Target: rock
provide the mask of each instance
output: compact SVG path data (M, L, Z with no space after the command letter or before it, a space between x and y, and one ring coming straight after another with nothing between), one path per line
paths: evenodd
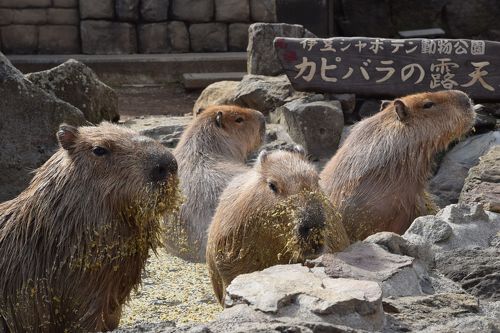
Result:
M73 8L78 7L78 0L52 0L52 3L54 7L61 8Z
M249 0L215 0L215 17L216 21L225 22L248 22L250 17L250 13Z
M168 53L170 49L168 41L168 27L167 23L151 23L149 24L142 24L138 26L139 44L139 53Z
M500 144L492 148L489 152L480 158L479 164L470 169L460 196L459 202L471 204L476 203L482 203L486 209L500 214Z
M136 22L139 18L139 0L115 0L115 9L118 20L123 21L127 21ZM143 0L143 4L145 1Z
M283 70L280 62L275 51L273 42L275 37L290 37L301 38L314 35L299 25L294 25L282 23L271 24L265 23L255 23L249 26L248 56L247 65L247 70L249 74L265 75L272 76L282 74Z
M481 205L474 205L452 204L441 210L434 216L423 216L416 219L402 237L413 244L426 244L432 248L435 252L447 251L459 248L480 247L489 247L492 240L500 230L500 215L498 214L484 211Z
M248 43L248 34L249 24L243 23L234 23L229 25L229 51L246 51Z
M240 275L234 279L228 287L225 302L227 308L240 304L247 304L252 310L266 314L270 318L277 319L285 317L292 317L298 321L321 322L338 325L345 325L357 329L377 330L382 327L384 320L384 315L381 307L382 291L376 282L340 278L336 279L329 278L319 269L311 271L308 268L298 265L280 265L271 267L259 272Z
M171 9L172 13L172 17L177 20L191 22L210 22L214 15L214 0L172 0Z
M396 29L391 20L391 8L392 2L384 0L351 0L342 2L343 13L342 17L339 21L340 28L344 36L387 37L392 37L396 35Z
M138 132L143 135L145 135L159 141L164 145L170 148L174 148L177 144L183 132L192 119L192 117L177 117L155 116L150 116L148 117L139 117L127 120L124 124L124 126L128 127Z
M127 23L121 23L106 21L84 20L86 21L81 21L81 29L82 51L86 54L118 54L137 53L137 41L135 25Z
M31 54L35 53L37 49L38 39L38 34L36 26L30 25L10 25L1 28L1 41L2 49L5 53L10 54Z
M2 7L11 8L20 8L37 7L41 8L50 7L51 5L51 0L2 0Z
M304 147L307 154L314 159L318 159L322 157L331 157L337 149L339 144L344 123L343 115L340 102L336 101L326 101L308 102L307 99L299 99L287 103L281 107L283 124L293 140Z
M2 113L2 121L0 125L0 135L2 142L0 154L0 202L11 199L20 193L28 184L33 174L33 170L41 165L53 154L57 147L56 133L60 124L64 122L77 126L84 124L85 119L81 111L67 103L52 96L25 79L22 73L13 67L7 59L0 52L0 104L0 109Z
M88 121L95 124L99 123L103 120L114 121L119 121L118 106L118 98L114 90L99 80L96 74L87 66L75 60L71 59L58 66L48 70L44 71L27 74L26 78L34 84L48 93L76 107L82 111Z
M59 25L70 25L77 26L80 21L79 14L77 8L65 9L67 8L49 8L47 11L48 24Z
M475 134L479 134L484 133L495 130L497 121L495 117L487 113L480 111L478 111L475 118L473 127L474 131Z
M141 0L140 11L141 17L144 21L151 22L155 22L166 21L168 16L169 0Z
M189 29L191 48L192 52L225 52L228 50L227 35L227 25L223 23L201 23L197 24L191 24Z
M391 2L391 20L397 31L408 30L416 30L425 28L438 27L443 26L443 23L440 18L440 14L443 10L447 0L420 1L418 0L406 0L404 1L395 1Z
M497 131L470 137L454 146L451 150L447 152L435 176L431 179L429 188L431 193L436 197L436 204L441 207L458 202L459 196L469 169L474 166L479 162L479 157L487 153L492 146L500 144L500 131Z
M277 22L276 9L276 0L250 0L250 7L251 17L252 21L257 22Z
M381 103L381 101L377 99L366 99L361 103L357 112L360 119L362 119L373 116L374 115L380 111Z
M37 8L33 9L29 9L2 9L2 18L7 17L8 22L19 25L37 25L46 24L48 21L48 9ZM2 22L2 25L5 25L9 23Z
M220 81L209 85L208 87L204 89L198 98L194 105L193 110L193 115L195 115L202 109L204 109L211 105L224 104L234 104L235 102L236 91L239 85L237 81Z
M459 248L454 250L442 252L436 255L436 268L444 275L450 279L460 284L464 290L473 295L485 300L500 301L500 248L479 249L475 248L461 249Z
M112 19L114 15L114 9L113 0L84 0L79 1L80 19Z
M481 111L482 111L482 113L488 114L494 117L499 118L500 118L500 103L482 103L484 107Z
M426 276L426 272L420 267L415 264L415 259L408 256L393 254L372 243L358 242L341 252L333 254L325 254L313 262L317 265L324 266L325 273L332 278L352 278L362 280L367 280L377 282L381 285L384 297L396 297L427 294L434 292Z
M190 45L189 42L189 33L185 23L178 21L168 22L168 42L170 47L170 51L177 53L189 52Z
M488 30L490 26L497 18L500 13L495 0L478 0L473 2L458 0L447 1L445 9L446 20L449 28L449 32L452 38L470 38L479 34L484 31Z
M46 26L40 26L39 31L38 48L40 53L45 54L49 53L60 54L76 54L80 53L80 35L77 26L71 25L48 25Z

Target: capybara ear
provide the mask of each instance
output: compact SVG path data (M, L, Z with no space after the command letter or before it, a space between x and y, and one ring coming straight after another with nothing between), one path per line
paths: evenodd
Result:
M384 110L392 101L390 100L382 100L381 103L380 107L380 111Z
M60 144L60 146L66 150L70 151L74 148L74 144L78 135L78 129L72 126L65 124L61 124L57 133L57 138Z
M398 99L397 98L394 102L394 107L398 117L400 121L405 121L408 117L408 109L407 107L402 100Z
M196 115L198 115L202 113L205 109L206 108L199 108L196 113Z
M220 111L218 111L216 115L215 121L217 126L221 128L222 128L222 119L223 113Z
M259 154L257 160L257 164L260 165L261 165L266 162L269 152L265 149L263 149Z

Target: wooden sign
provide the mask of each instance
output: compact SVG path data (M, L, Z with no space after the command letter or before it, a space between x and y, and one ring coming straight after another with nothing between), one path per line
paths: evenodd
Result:
M369 96L400 96L418 92L448 89L457 89L468 93L472 98L480 100L500 100L500 43L480 40L424 39L396 39L339 37L327 39L289 38L278 37L274 41L274 45L285 72L296 90L339 93L353 93Z

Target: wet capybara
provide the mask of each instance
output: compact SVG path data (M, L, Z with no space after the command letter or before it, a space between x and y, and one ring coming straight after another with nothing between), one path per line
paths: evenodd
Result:
M198 114L182 135L174 153L179 165L179 172L180 186L185 199L177 218L165 218L167 230L165 244L168 251L182 258L193 261L205 261L207 230L218 202L219 197L223 190L234 176L249 170L245 163L248 156L259 148L264 141L265 131L265 123L264 116L256 110L243 108L236 106L212 106Z
M308 258L316 257L324 251L332 252L341 251L350 244L345 230L326 197L320 189L318 173L306 159L302 148L289 151L261 152L253 169L236 177L223 192L208 233L207 255L207 263L214 291L219 302L223 305L226 288L237 275L264 269L273 265L301 262Z
M161 221L164 214L180 204L175 156L160 144L131 130L107 123L95 127L76 127L61 125L56 135L61 148L37 170L28 188L17 197L0 205L0 327L9 332L87 332L112 330L118 326L122 306L133 288L138 286L149 251L157 246L161 237Z
M405 232L415 218L428 213L428 207L432 205L425 191L431 171L433 158L437 152L443 150L454 140L459 138L472 128L474 117L473 104L468 96L460 91L453 90L430 93L422 93L411 95L389 102L381 112L356 124L342 146L328 163L320 175L320 183L333 204L341 214L343 223L351 240L361 240L374 233L381 231L390 231L401 234Z

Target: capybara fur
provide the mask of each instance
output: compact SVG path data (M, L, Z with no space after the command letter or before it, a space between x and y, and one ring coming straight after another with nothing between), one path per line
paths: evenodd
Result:
M249 170L245 163L248 156L259 148L263 142L265 134L265 123L264 116L256 110L224 105L209 107L197 115L182 135L174 153L179 165L179 173L180 187L185 200L176 218L166 217L166 236L165 243L167 250L171 253L187 260L203 262L205 257L207 230L218 202L220 194L234 176Z
M107 123L95 127L76 127L61 125L57 134L60 147L50 159L37 170L29 186L17 197L0 205L0 328L8 332L88 332L113 330L118 326L122 305L127 299L132 289L138 285L150 249L155 249L161 239L161 221L164 214L180 204L175 156L160 144L131 130Z
M381 231L390 231L400 234L404 233L416 217L427 214L429 207L433 206L426 192L427 183L431 172L433 159L436 153L447 148L450 142L461 137L472 128L474 117L473 105L466 93L452 90L429 93L422 93L406 96L387 103L379 113L356 124L342 146L328 163L320 175L322 187L342 217L342 221L351 240L361 240L374 233Z
M261 152L255 165L250 171L234 178L223 193L209 229L207 251L207 263L214 291L219 302L223 305L226 287L238 275L264 269L273 265L302 262L306 259L316 257L324 251L335 252L342 250L350 244L346 232L328 200L320 189L318 173L306 159L301 148L290 151Z

